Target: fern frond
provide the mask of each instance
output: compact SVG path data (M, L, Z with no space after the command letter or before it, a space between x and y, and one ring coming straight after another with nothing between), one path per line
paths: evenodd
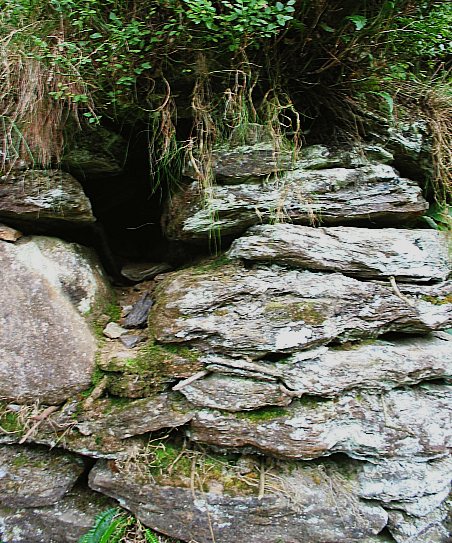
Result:
M120 524L123 524L123 519L119 518L115 519L115 517L119 515L119 508L110 508L96 516L95 523L93 527L84 535L79 539L79 543L111 543L110 538L118 528Z
M160 543L159 539L158 538L150 529L146 529L145 532L145 537L146 543Z

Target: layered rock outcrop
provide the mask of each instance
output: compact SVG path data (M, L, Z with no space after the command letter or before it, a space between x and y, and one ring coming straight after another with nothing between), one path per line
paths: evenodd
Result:
M197 184L188 184L167 208L168 236L198 243L220 225L220 237L237 236L227 254L159 276L135 293L133 303L122 303L121 334L107 334L99 351L96 379L61 395L68 399L62 407L50 406L51 394L37 407L10 395L0 406L0 439L7 469L1 472L0 485L22 489L27 475L14 467L13 457L24 449L31 458L38 452L23 447L57 447L57 469L48 485L76 518L89 518L94 491L117 501L149 527L169 536L200 543L252 542L285 543L446 543L449 539L447 517L451 479L452 401L450 385L452 366L452 300L450 240L446 234L405 223L428 208L417 183L400 177L390 165L392 154L370 147L363 155L354 151L335 152L322 148L308 149L295 165L290 155L276 156L263 144L214 156L217 181L203 201ZM32 501L21 501L13 513L0 504L0 532L6 543L27 543L32 540L12 532L14 521L41 530L43 520L61 514L38 485ZM90 491L73 484L80 469L88 476ZM53 526L48 538L63 543L72 539ZM5 256L37 241L24 239L4 250ZM281 211L292 224L271 224ZM79 489L91 505L76 506ZM308 225L310 220L323 221L319 229ZM37 477L44 476L40 467L33 470ZM12 477L20 477L13 487L8 485ZM149 310L148 327L142 327ZM92 384L85 395L77 393Z

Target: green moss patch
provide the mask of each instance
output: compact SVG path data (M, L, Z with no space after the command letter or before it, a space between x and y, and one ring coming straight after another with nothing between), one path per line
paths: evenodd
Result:
M138 398L147 396L157 391L165 390L169 384L177 380L186 378L200 370L203 366L199 361L199 353L184 346L174 345L158 345L151 341L139 350L135 357L123 360L113 359L108 370L114 372L110 374L109 385L109 390L112 394L123 397Z
M143 458L148 466L149 477L157 483L163 485L189 487L194 484L196 490L207 492L213 484L220 485L225 493L233 495L251 495L256 493L259 477L257 465L247 473L246 477L241 475L237 464L238 460L237 456L209 453L184 448L180 445L163 439L160 443L153 442L148 448Z
M283 300L268 303L265 307L265 311L269 314L269 319L287 321L285 320L297 321L301 321L309 325L320 325L325 321L326 317L320 305L310 301L294 302Z
M422 300L430 303L434 305L439 305L452 304L452 294L448 294L450 295L442 296L431 296L425 295L421 297Z
M288 415L288 410L283 408L277 407L266 407L251 411L245 411L233 414L236 418L248 420L252 422L262 422L274 419L283 417Z

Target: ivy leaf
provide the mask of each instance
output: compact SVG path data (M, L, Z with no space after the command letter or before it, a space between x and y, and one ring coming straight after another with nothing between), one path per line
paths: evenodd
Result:
M357 15L351 15L353 16L348 16L347 19L351 21L354 24L357 31L361 30L366 26L367 22L367 18L363 16Z
M331 27L325 23L320 23L319 26L324 30L327 32L331 33L335 32L335 29Z

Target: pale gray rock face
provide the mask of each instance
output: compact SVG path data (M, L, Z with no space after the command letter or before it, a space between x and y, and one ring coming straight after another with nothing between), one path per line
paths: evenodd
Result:
M413 282L442 281L446 279L451 271L447 233L431 230L371 229L346 227L315 228L298 225L278 224L252 227L242 238L236 239L227 255L231 258L240 258L253 261L288 265L312 270L340 272L349 275L367 278L382 278L394 276L397 280Z
M452 400L450 386L423 385L415 389L390 391L384 394L348 393L335 400L318 401L314 400L295 402L288 408L273 408L259 416L259 412L246 416L227 415L218 411L201 410L197 412L191 423L190 435L193 440L222 447L251 447L267 454L290 458L311 459L339 452L360 459L389 458L421 462L447 455L452 441Z
M229 495L220 490L203 492L180 486L169 487L150 482L144 484L142 478L128 474L114 473L102 462L98 462L90 474L90 487L117 499L135 514L147 525L159 531L184 540L192 539L200 543L210 543L213 539L218 543L234 541L241 543L276 543L282 540L286 543L322 543L329 541L349 543L371 540L387 523L387 514L380 506L360 501L354 494L349 481L340 476L333 468L329 472L320 470L316 467L275 473L276 477L268 474L268 481L273 487L261 500L257 496Z
M364 463L359 474L360 496L367 499L377 499L386 503L397 502L415 503L419 498L432 495L447 493L450 488L450 482L452 478L452 460L449 456L442 459L424 463L400 460L396 461L386 461L374 463ZM427 510L425 514L431 512Z
M320 348L312 353L308 351L292 355L283 363L276 364L280 378L287 388L311 395L330 396L338 395L349 389L372 389L378 391L387 390L403 385L411 385L429 379L449 379L452 375L452 339L443 339L428 336L388 341L376 341L369 344L357 345L345 350L337 349Z
M376 340L368 344L360 344L339 348L322 347L293 354L281 362L271 362L264 359L251 362L243 359L212 355L202 356L200 360L211 374L182 388L181 393L194 405L233 411L244 409L255 409L268 405L288 405L293 397L305 395L328 397L337 396L350 389L383 391L404 385L414 384L429 379L450 379L452 375L452 337L447 335L442 339L431 336L384 341Z
M378 461L374 464L368 463L363 463L358 474L358 478L360 487L359 494L362 498L381 501L389 513L391 520L390 526L396 540L405 541L406 536L411 532L408 541L441 541L446 529L440 525L444 518L444 511L447 506L446 501L451 490L452 468L452 462L450 456L445 458L424 463L407 461ZM416 539L422 533L429 533L432 538ZM439 540L433 537L433 532L437 533L438 528L441 535ZM416 537L409 539L413 534L413 530Z
M33 220L38 222L51 220L66 223L76 223L85 224L95 222L90 202L84 193L81 185L76 179L67 173L55 170L29 170L22 173L12 173L0 178L0 217L23 221Z
M216 353L239 355L246 354L257 358L269 352L288 353L327 343L338 338L343 341L374 337L390 331L413 332L425 332L432 329L447 328L452 320L452 303L437 305L429 301L413 299L414 306L399 297L392 288L354 279L338 274L319 274L306 271L288 270L275 266L260 266L250 270L234 265L228 265L214 271L192 268L171 274L159 286L155 294L156 302L150 312L150 326L157 340L164 343L187 342L201 349Z
M73 486L84 470L84 464L82 459L70 454L44 449L30 449L24 446L23 447L10 446L0 446L0 507L24 508L47 506L58 502Z
M448 512L447 506L443 506L428 515L421 517L412 516L402 511L389 511L389 520L388 527L391 534L398 543L450 543L450 534L443 524L447 516Z
M290 171L276 179L261 183L244 183L232 186L214 185L201 197L198 184L194 182L172 197L164 222L167 236L172 239L188 240L205 239L214 234L225 236L241 234L250 226L262 223L279 222L338 224L348 224L357 221L370 221L374 224L398 224L402 221L418 216L428 209L428 203L423 199L420 187L414 182L400 177L391 166L378 164L354 169L339 168L315 171L300 170Z
M315 145L304 147L297 153L285 149L281 144L272 140L270 135L265 132L265 128L255 125L245 145L234 145L230 148L226 147L214 148L212 155L213 171L216 181L220 184L237 184L252 181L257 182L273 174L291 170L317 170L341 167L352 168L368 166L372 163L387 163L393 160L393 155L381 147L374 145L344 149L334 149L321 145ZM196 171L189 162L185 168L184 174L197 180Z
M0 534L4 543L78 543L81 536L86 534L94 525L96 515L109 508L118 505L114 501L88 489L76 488L56 503L49 506L25 508L13 510L8 507L0 506Z
M192 418L193 413L177 409L167 394L161 394L130 402L124 406L112 407L107 414L100 418L96 417L96 412L92 411L92 418L89 417L89 412L85 414L86 420L77 423L77 429L84 437L106 432L111 436L121 440L129 437L159 430L163 428L171 428L182 426Z
M2 271L2 286L0 293L0 397L17 402L31 402L38 400L45 404L60 403L70 396L90 386L95 361L96 341L87 323L81 314L88 313L109 292L107 282L97 262L87 249L52 238L34 237L24 238L15 244L0 242L0 267Z
M124 335L125 334L127 334L128 330L127 330L116 323L112 322L109 322L103 331L104 336L105 336L111 339L117 339Z

